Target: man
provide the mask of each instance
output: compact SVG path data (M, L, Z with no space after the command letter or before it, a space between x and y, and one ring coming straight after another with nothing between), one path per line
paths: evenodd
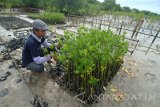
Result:
M48 28L47 24L42 21L42 20L37 19L33 21L33 31L30 35L25 44L24 47L22 55L22 65L24 68L25 66L27 70L30 70L35 72L40 73L44 71L44 67L43 63L48 62L46 61L52 60L52 62L55 62L51 57L50 55L44 57L41 49L41 45L45 46L43 47L47 47L51 44L47 42L48 41L44 39L46 32L48 29Z

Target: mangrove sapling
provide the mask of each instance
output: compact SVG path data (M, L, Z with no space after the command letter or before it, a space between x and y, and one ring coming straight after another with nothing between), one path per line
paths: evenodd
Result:
M103 90L103 86L107 84L111 77L115 75L118 70L118 69L122 62L121 60L126 52L128 47L128 43L124 41L124 36L114 34L112 31L108 30L108 31L93 29L88 29L84 27L82 27L77 30L79 32L75 34L73 32L69 32L69 31L65 32L63 42L61 42L60 54L54 53L57 57L57 61L61 62L65 67L66 73L62 79L63 79L65 86L73 92L77 94L85 93L83 95L79 96L79 98L88 103L92 103L95 98L95 96L98 96Z

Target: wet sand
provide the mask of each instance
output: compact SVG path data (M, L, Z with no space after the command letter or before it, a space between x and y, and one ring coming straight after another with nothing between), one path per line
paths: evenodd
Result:
M156 53L158 52L152 52L150 51L146 56L144 52L136 50L131 57L128 52L125 57L124 56L125 61L122 68L120 70L109 84L108 86L104 87L106 91L105 93L100 96L100 102L92 105L94 107L135 107L159 107L160 103L160 92L159 94L160 88L160 70L159 72L160 66L160 56ZM49 107L83 107L84 105L78 101L65 90L58 86L54 79L53 79L49 76L46 77L48 78L41 78L40 82L40 84L37 89L37 85L32 85L32 89L26 84L24 80L18 83L16 83L19 78L21 78L20 74L17 70L13 68L9 69L8 66L12 64L13 59L9 59L11 60L6 60L2 62L0 62L0 75L4 75L8 70L11 74L5 81L1 82L0 83L0 107L33 107L30 103L30 99L34 96L33 93L38 92L40 96L42 96L47 103L48 101ZM21 49L12 52L12 57L16 58L17 59L21 58ZM61 34L62 32L63 31L56 29L57 33L60 31ZM45 85L40 86L42 82ZM3 30L2 32L0 28L1 33L5 31ZM141 47L137 47L141 49L143 48ZM6 36L8 35L3 35Z

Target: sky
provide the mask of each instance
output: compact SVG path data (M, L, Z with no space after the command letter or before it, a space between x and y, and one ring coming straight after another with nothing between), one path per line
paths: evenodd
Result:
M116 0L116 3L121 5L121 7L126 6L127 6L131 8L136 8L140 10L146 10L160 14L160 0ZM105 0L97 0L102 2Z

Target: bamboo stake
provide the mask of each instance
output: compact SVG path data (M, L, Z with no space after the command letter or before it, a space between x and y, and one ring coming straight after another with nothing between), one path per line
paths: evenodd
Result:
M110 27L111 21L109 21L108 30Z
M101 31L102 20L100 20L99 30L100 29Z
M152 41L145 54L146 55L149 51L154 42L158 36L160 31L160 29L159 29L156 35Z
M139 24L138 29L136 31L135 38L137 38L137 36L139 32L139 31L141 28L143 24L144 20L141 20Z
M137 23L133 31L133 33L131 37L132 38L133 38L135 34L138 27L139 23Z
M121 34L122 26L123 28L124 21L123 21L120 28L119 35Z

